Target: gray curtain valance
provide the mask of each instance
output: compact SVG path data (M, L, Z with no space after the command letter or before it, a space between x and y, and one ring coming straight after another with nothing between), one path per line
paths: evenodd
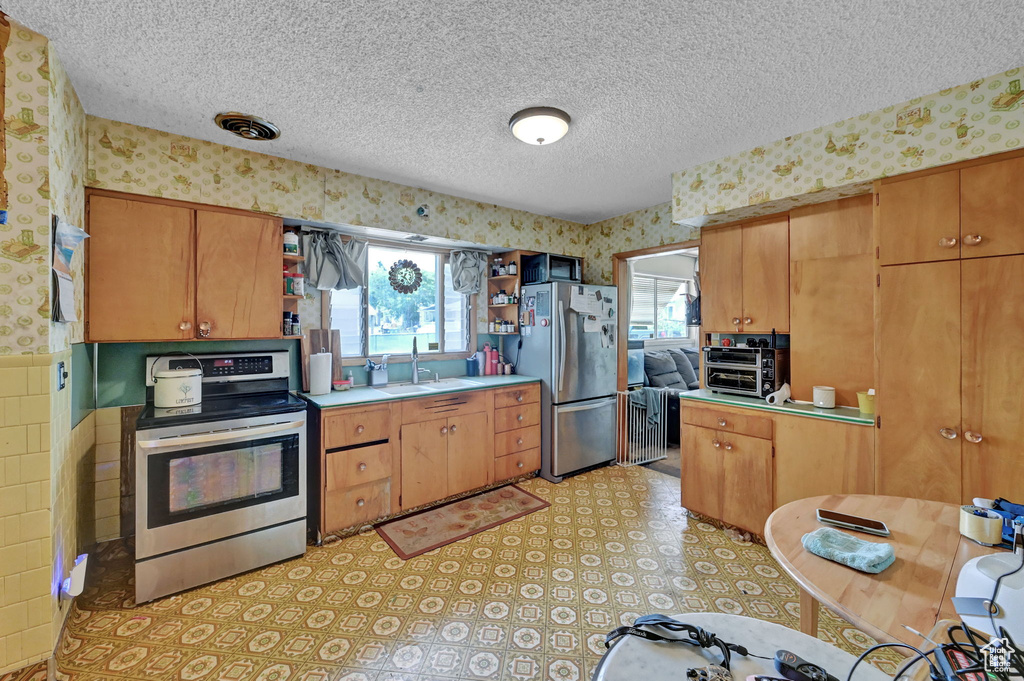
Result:
M468 295L480 293L482 280L486 270L488 258L487 254L477 251L452 251L450 260L452 271L453 286L456 292Z
M340 234L322 231L313 231L302 234L302 245L305 256L305 266L308 285L320 290L340 290L357 288L364 284L367 242L353 239L343 242Z

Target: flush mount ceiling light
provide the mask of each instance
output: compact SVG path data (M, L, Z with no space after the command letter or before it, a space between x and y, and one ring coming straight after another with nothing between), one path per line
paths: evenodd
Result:
M536 145L543 145L555 142L562 138L569 130L570 116L562 110L550 107L531 107L523 110L513 115L509 122L512 134L518 139L526 143Z
M226 112L215 116L215 123L221 128L244 139L259 141L272 140L280 137L280 129L270 122L256 116L234 112Z

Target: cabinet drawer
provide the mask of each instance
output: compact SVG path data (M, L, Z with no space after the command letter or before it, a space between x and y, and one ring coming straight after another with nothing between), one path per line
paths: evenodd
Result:
M376 520L391 513L390 501L391 497L390 479L385 479L341 490L328 491L325 495L325 531L329 532Z
M386 405L374 408L353 410L346 410L339 413L330 413L324 417L324 447L328 449L384 440L388 440L390 436L391 420L390 406Z
M541 438L541 430L539 425L526 428L495 434L494 439L494 457L501 457L511 454L539 447Z
M496 482L539 470L541 463L541 451L538 447L521 452L499 457L494 461L495 471L494 477Z
M495 415L494 428L497 433L533 426L540 424L540 408L538 403L495 409Z
M441 395L433 397L402 401L402 423L412 423L441 418L485 411L489 408L487 391L475 390L463 392Z
M325 483L327 491L338 490L390 477L392 472L392 449L390 444L381 444L326 454L326 468Z
M682 418L684 422L693 425L725 432L736 433L764 439L772 439L773 425L771 418L756 415L724 410L701 407L692 407L684 402Z
M540 390L538 382L530 384L497 390L495 391L494 396L495 408L501 408L531 403L536 403L540 401Z

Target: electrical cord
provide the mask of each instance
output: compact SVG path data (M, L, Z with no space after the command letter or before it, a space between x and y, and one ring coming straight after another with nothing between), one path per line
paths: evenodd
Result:
M1020 565L1014 569L1001 575L995 580L995 584L988 609L989 618L993 634L999 637L1001 628L996 626L994 616L995 604L1001 581L1005 578L1011 576L1024 569L1024 551L1022 551ZM1011 547L1011 554L1015 554L1017 547L1018 539L1021 535L1020 531L1015 531Z
M928 654L915 647L908 644L898 643L881 643L873 646L864 651L856 660L852 666L846 678L846 681L851 681L855 670L860 663L875 651L884 648L907 648L918 654L918 658L925 660L929 666L933 678L943 678L932 661L928 658Z

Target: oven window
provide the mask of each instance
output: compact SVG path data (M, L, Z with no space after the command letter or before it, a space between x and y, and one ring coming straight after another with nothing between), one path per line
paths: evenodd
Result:
M148 458L149 492L148 527L153 528L298 495L298 434L272 438L153 455Z
M759 362L759 355L756 350L752 351L744 349L722 348L711 347L705 350L705 362L716 363L756 366Z
M739 370L730 370L714 369L709 372L707 383L709 388L734 389L748 391L752 392L756 394L757 390L757 373Z

